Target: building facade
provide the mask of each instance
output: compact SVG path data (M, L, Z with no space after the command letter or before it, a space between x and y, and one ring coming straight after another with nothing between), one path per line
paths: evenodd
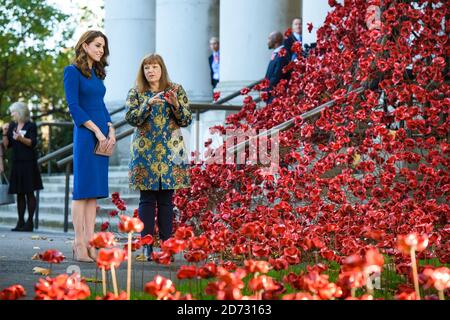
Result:
M327 0L130 0L105 0L105 30L109 39L110 53L110 64L106 81L107 91L106 99L108 107L112 109L123 104L128 91L134 84L140 61L146 54L155 52L161 54L165 60L172 81L183 85L191 101L200 102L212 102L212 94L208 58L211 53L209 47L209 39L213 36L220 37L220 83L216 89L221 92L222 97L264 77L271 53L267 46L267 39L270 32L275 31L283 32L290 27L293 17L303 17L303 44L315 42L317 29L323 23L330 8ZM202 115L202 133L215 123L223 122L226 113L214 111ZM129 145L128 141L119 145L120 158L126 157L129 148L120 145ZM314 29L310 34L307 30L307 23L313 23Z

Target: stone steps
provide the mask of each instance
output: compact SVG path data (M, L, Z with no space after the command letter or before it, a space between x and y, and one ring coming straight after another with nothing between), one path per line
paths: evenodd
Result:
M65 174L57 175L42 175L44 189L39 192L39 227L43 229L53 229L62 230L64 221L65 189ZM128 180L128 160L123 160L120 166L111 166L109 169L109 189L110 195L114 192L119 192L127 207L127 213L130 214L138 207L139 199L139 192L129 189ZM0 225L10 226L14 227L17 221L17 204L0 205ZM100 207L97 220L98 225L107 220L109 212L116 209L110 198L97 200ZM70 223L73 177L71 174L69 184L70 188L69 193L69 221ZM71 222L68 227L72 228Z

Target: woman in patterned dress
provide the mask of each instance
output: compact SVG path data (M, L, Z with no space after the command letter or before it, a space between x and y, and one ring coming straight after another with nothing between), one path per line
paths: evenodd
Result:
M193 119L186 93L181 85L171 83L164 61L160 55L154 54L145 57L140 65L136 82L136 86L129 91L126 103L127 110L126 119L129 124L136 127L131 147L131 158L129 166L129 176L130 188L140 191L139 215L145 226L141 236L153 235L156 209L158 218L159 238L164 241L171 237L173 222L173 198L174 190L190 187L187 165L188 157L180 127L188 127ZM147 259L151 261L152 246L147 246L144 251Z

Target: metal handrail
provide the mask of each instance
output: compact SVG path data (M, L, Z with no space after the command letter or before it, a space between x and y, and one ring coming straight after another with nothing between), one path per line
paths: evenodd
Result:
M116 136L116 141L122 140L124 138L130 135L134 132L134 128L130 128L122 132ZM57 166L61 168L62 167L72 162L73 160L73 155L71 155L57 162Z
M212 104L202 104L196 103L190 105L190 109L194 111L238 111L242 109L242 106L234 105L219 106ZM130 135L134 132L135 128L131 128L117 135L116 138L117 141L121 140L126 137ZM73 155L71 155L57 162L57 166L61 168L62 167L73 160ZM121 122L125 122L126 124L126 120L122 120Z
M45 121L43 122L37 122L36 125L39 129L39 127L48 126L59 126L63 127L68 126L73 126L73 122L64 122L66 121L58 122L51 122Z
M291 119L284 122L253 137L251 139L257 139L271 135L278 132L282 132L294 126L297 116ZM301 115L300 114L301 119L306 120L314 116L319 114L326 108L333 106L336 100L332 100L325 103L311 110L307 111ZM250 141L250 138L240 143L227 149L227 154L236 153L240 151L248 145ZM357 94L362 92L366 89L364 87L360 87L345 94L344 98L348 97L351 94Z
M38 159L38 165L40 165L49 161L51 161L63 156L67 155L69 153L73 150L73 143L70 144L44 156ZM127 124L126 120L121 120L114 123L113 126L116 129L121 127Z
M220 99L213 103L215 105L220 105L225 103L241 95L241 93L242 89L240 90L235 92L221 99ZM250 84L243 88L245 88L252 89L254 86L262 82L265 79L261 79L259 80L254 82Z

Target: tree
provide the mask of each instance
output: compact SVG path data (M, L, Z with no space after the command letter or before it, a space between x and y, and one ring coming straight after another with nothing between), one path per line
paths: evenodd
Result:
M31 102L39 106L40 113L53 109L59 109L63 108L64 95L62 83L62 68L69 63L71 53L65 49L65 44L73 35L73 27L65 22L70 17L44 1L36 0L0 0L0 116L5 117L8 106L13 102L20 99Z

